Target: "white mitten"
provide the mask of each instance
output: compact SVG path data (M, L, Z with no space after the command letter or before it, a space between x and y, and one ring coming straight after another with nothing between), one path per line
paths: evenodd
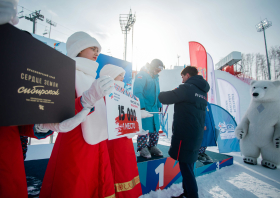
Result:
M18 22L17 11L17 1L9 0L11 1L5 0L0 0L0 25L5 24L10 22L11 24L16 25Z
M137 134L131 133L133 134L127 134L126 137L131 139L132 138Z
M54 123L36 124L35 127L37 131L37 132L46 133L50 130L52 131L61 132L68 132L72 130L78 126L81 122L85 121L86 117L90 111L90 109L84 108L84 109L73 117L63 121L64 122L58 123Z
M143 119L148 117L152 117L153 115L154 114L150 114L148 111L144 110L141 110L141 118Z
M87 91L83 92L81 100L82 105L87 108L93 108L95 103L103 97L111 93L114 87L114 80L109 76L103 76L93 82L91 86Z
M140 131L135 134L137 135L147 135L149 132L149 130L144 130L142 129L141 133Z

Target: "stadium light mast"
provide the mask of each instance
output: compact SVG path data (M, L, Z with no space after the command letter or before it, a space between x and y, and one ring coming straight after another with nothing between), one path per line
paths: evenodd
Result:
M132 14L131 9L130 10L129 14L120 14L119 19L122 32L124 35L124 45L125 43L124 52L124 60L126 60L127 46L127 35L133 26L136 21L136 16ZM132 37L133 39L133 34Z
M49 38L50 38L51 30L51 26L57 27L55 26L58 24L53 21L49 19L46 19L46 23L50 24Z
M178 62L178 67L179 65L179 60L180 56L178 55L177 54Z
M272 22L267 20L268 19L264 19L255 26L257 30L257 32L262 32L263 30L264 38L265 45L266 55L267 63L269 78L269 80L271 80L270 67L268 58L267 47L265 33L265 29L266 29L272 26Z
M29 17L27 16L25 16L25 19L30 20L32 23L33 21L33 34L35 34L36 30L36 23L37 19L38 19L42 21L44 20L44 16L41 14L40 13L41 10L38 11L34 10L36 11L30 14L29 13Z

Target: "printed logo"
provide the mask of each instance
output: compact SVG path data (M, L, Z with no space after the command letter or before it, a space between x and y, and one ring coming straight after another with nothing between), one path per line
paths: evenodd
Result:
M195 97L203 98L203 99L207 100L206 97L201 94L195 93Z
M113 93L112 92L109 96L112 100L114 96L113 97Z
M231 124L226 124L224 121L223 123L219 122L219 123L218 127L219 125L220 135L221 139L231 139L235 138L234 130L235 130L234 126Z
M199 67L198 69L197 67L198 73L198 75L204 76L203 77L206 81L206 69L204 68Z
M142 76L138 76L137 78L142 79Z
M44 106L39 104L39 108L40 110L44 110Z
M56 49L56 47L57 47L61 44L59 43L54 43L54 49Z

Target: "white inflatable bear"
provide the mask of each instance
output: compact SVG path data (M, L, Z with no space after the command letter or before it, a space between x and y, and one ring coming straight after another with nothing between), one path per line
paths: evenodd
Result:
M235 134L238 139L240 139L240 145L241 151L244 156L243 161L250 164L257 165L257 159L261 153L262 159L261 164L267 168L276 169L280 162L280 150L279 146L280 138L280 81L251 81L251 89L252 99L249 107L242 120L235 130Z

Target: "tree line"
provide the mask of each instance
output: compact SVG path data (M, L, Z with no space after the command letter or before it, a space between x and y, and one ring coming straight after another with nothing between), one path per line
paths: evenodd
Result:
M265 55L258 53L255 54L253 53L244 54L243 52L242 56L242 60L234 65L234 69L238 72L242 72L246 76L253 79L258 80L267 80L269 79L266 55ZM280 46L273 46L275 47L271 47L268 51L268 58L270 67L271 79L271 80L275 80L280 79Z

